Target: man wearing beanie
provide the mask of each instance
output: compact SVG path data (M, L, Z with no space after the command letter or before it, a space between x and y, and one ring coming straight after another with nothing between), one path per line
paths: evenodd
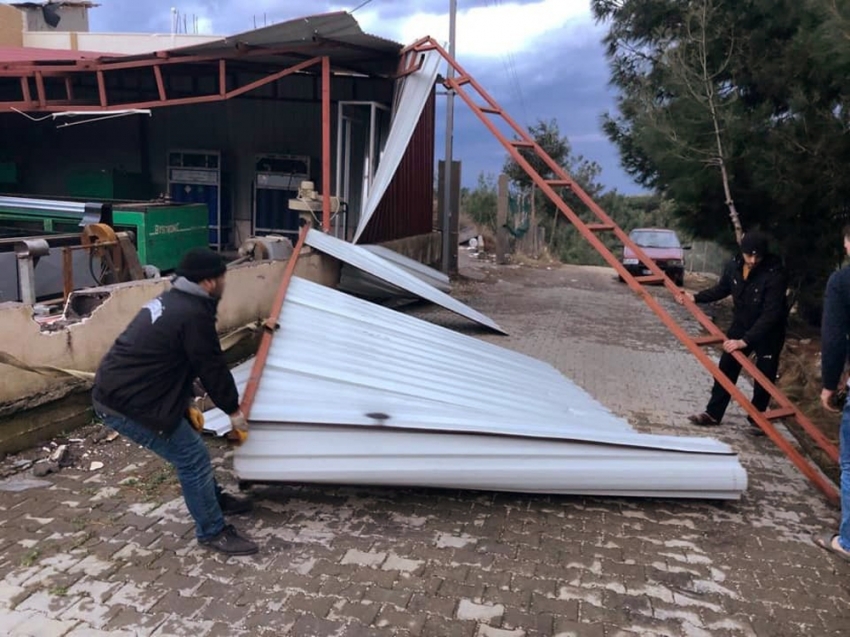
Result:
M767 237L758 231L745 233L740 245L740 252L726 267L717 285L694 295L684 291L677 299L682 304L684 296L698 303L714 302L731 295L733 300L733 316L719 363L720 370L733 382L737 381L742 366L733 358L733 352L739 351L748 356L755 352L756 367L772 382L776 380L780 354L785 341L787 314L787 276L780 258L769 252ZM692 424L700 426L712 426L720 424L730 401L730 394L715 380L705 412L687 417ZM756 382L751 403L760 411L765 411L770 401L770 394ZM748 416L754 436L764 434Z
M235 432L247 432L247 424L240 410L237 389L222 352L216 330L217 307L224 290L226 268L222 257L208 248L194 248L185 254L176 272L177 277L168 291L146 304L116 341L103 359L97 371L92 394L95 412L106 425L163 458L175 467L187 507L196 525L196 538L201 545L228 555L249 555L257 552L258 546L225 522L224 516L250 512L251 502L224 493L216 482L208 451L200 436L201 422L188 420L194 378L199 378L214 404L228 414Z

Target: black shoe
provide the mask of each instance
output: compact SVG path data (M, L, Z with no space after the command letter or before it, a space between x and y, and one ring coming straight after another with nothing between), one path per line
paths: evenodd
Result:
M763 437L767 435L755 422L750 416L747 416L747 420L750 426L747 431L750 436L757 437Z
M224 516L245 514L250 513L253 509L253 502L247 498L238 498L223 491L218 500L222 512Z
M256 554L259 549L257 544L246 538L241 536L232 525L226 525L220 533L213 537L207 540L199 540L199 544L208 548L230 556L242 556Z
M716 426L720 424L718 420L715 419L706 412L701 413L688 416L688 421L692 424L705 427Z

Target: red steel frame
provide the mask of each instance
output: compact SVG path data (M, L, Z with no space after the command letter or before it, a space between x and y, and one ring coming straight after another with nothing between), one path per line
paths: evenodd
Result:
M279 327L278 321L290 282L294 274L298 258L305 243L311 224L307 223L302 228L298 240L291 256L288 261L274 300L272 304L269 318L264 322L261 340L243 396L240 408L246 419L249 419L252 408L268 356L274 334Z
M594 201L484 90L433 38L423 38L405 49L402 53L436 51L455 69L457 76L444 82L447 88L457 93L506 149L510 155L583 236L617 272L634 292L638 294L677 338L702 364L754 421L808 479L833 503L839 502L839 495L833 483L776 430L771 421L782 418L793 418L832 461L838 462L838 449L783 393L760 372L751 360L739 352L733 354L748 374L770 394L780 407L763 413L757 410L743 393L722 373L717 365L702 348L707 345L723 343L727 336L692 302L685 298L685 306L710 335L703 337L691 337L643 285L658 282L675 295L681 294L681 290L665 274ZM622 243L633 251L641 262L653 274L646 276L632 276L597 236L601 232L612 232ZM569 207L554 188L567 187L593 214L599 222L587 224ZM532 152L542 159L558 178L551 180L544 179L521 153L520 148ZM516 139L509 139L502 134L490 116L500 116L512 129ZM464 89L470 85L478 97L471 95Z
M0 112L13 109L25 111L60 112L67 110L101 112L112 110L129 110L217 102L234 98L316 65L321 65L322 169L322 228L324 232L330 232L331 66L329 56L316 56L229 91L227 85L227 61L250 61L253 57L286 54L305 56L315 47L306 46L281 49L260 48L237 52L228 57L206 55L170 56L164 51L144 60L124 61L120 58L94 60L88 59L78 60L71 64L38 64L30 62L16 62L0 64L0 77L17 77L20 81L22 102L0 102ZM162 71L163 66L178 64L214 64L218 66L218 91L212 94L181 98L170 98L167 93ZM159 99L139 102L109 102L106 84L106 72L152 68ZM71 78L92 73L96 76L98 92L97 104L75 103ZM66 100L47 100L44 80L49 77L64 80ZM33 100L29 79L34 79L37 99Z

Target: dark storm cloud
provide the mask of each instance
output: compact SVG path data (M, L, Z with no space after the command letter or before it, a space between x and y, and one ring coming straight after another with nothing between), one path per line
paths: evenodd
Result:
M601 179L608 187L627 192L638 192L638 188L621 169L616 148L602 135L600 122L603 113L614 108L613 94L607 83L609 75L600 39L604 31L590 22L579 26L571 25L548 33L521 52L493 57L473 57L460 59L461 63L507 111L520 125L532 124L538 120L557 119L562 133L569 137L575 152L599 163L603 169ZM330 11L355 9L363 0L320 0L304 1L257 0L247 3L230 0L101 0L101 6L91 11L92 31L141 32L169 32L172 5L190 18L193 14L210 20L214 33L233 34L254 28L254 20L274 22ZM464 185L474 185L480 172L498 174L506 155L504 149L465 106L456 100L454 156L463 160ZM378 21L369 20L368 32L392 39L399 39L390 26L382 30L381 20L397 25L400 18L420 12L439 14L448 11L449 0L374 0L353 15L361 16L367 11L378 13ZM438 98L437 156L442 158L444 139L444 98ZM462 10L498 5L496 0L462 0Z

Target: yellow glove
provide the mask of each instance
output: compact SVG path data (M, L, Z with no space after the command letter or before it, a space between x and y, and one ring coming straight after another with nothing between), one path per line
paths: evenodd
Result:
M227 440L237 446L239 446L247 440L248 434L248 424L246 419L241 410L234 414L230 415L230 419L232 428L226 435Z
M200 433L203 433L204 423L205 422L203 412L195 407L188 407L186 414L187 419L194 429Z

